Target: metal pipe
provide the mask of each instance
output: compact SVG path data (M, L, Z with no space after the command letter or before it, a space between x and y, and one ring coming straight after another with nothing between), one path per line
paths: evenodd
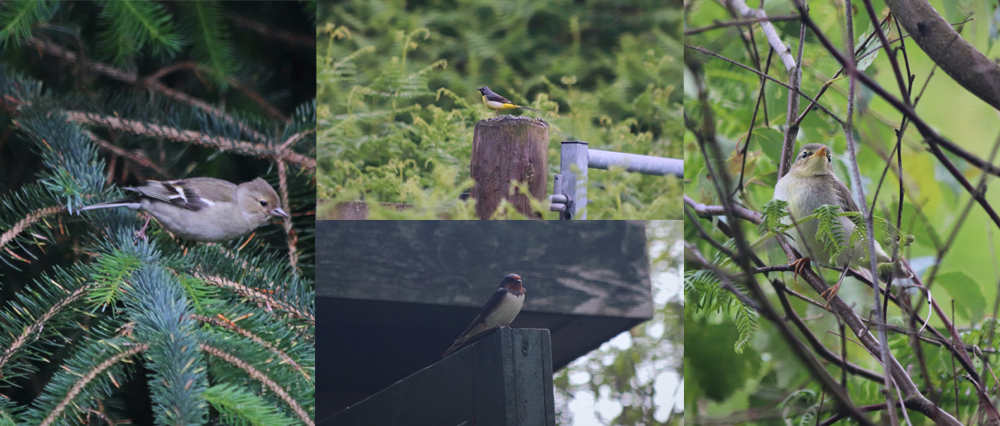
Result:
M601 169L607 169L612 166L618 166L623 167L626 171L652 175L673 175L679 178L683 178L683 160L643 155L589 149L589 157L588 164L590 168Z
M561 148L560 173L562 177L562 194L567 195L572 202L568 209L569 218L582 220L586 219L588 161L589 155L588 143L580 141L562 141Z

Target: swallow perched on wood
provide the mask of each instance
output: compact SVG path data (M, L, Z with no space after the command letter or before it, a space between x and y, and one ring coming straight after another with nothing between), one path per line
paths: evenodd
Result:
M521 276L514 274L509 274L503 278L498 289L488 301L483 309L454 343L441 357L446 357L474 338L493 328L505 328L512 322L522 308L526 292L522 285Z

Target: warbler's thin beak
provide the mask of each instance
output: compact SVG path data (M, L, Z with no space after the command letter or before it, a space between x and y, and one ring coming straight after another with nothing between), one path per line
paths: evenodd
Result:
M280 217L289 218L290 218L290 215L282 210L281 208L277 208L270 211L271 215Z
M821 158L826 157L827 153L826 147L822 146L811 156L814 157L819 157Z

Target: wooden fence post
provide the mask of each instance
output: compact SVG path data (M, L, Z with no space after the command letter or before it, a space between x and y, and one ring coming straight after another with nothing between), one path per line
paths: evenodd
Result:
M499 117L479 121L475 127L470 168L475 184L471 191L471 197L477 201L476 212L480 219L488 219L496 210L502 200L507 199L525 216L540 219L541 215L532 212L527 195L516 192L512 197L508 196L511 181L516 180L527 185L533 198L543 201L546 197L548 166L548 125L545 121L533 118L504 115Z

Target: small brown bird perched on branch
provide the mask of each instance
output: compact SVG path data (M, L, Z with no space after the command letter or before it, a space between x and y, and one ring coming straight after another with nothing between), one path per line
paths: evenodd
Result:
M789 242L804 256L794 263L797 275L811 260L808 256L818 256L820 261L832 264L837 267L857 267L860 273L874 283L866 263L861 263L867 251L867 242L863 240L852 244L838 254L837 259L830 259L833 252L824 241L819 241L818 233L819 221L814 219L803 222L798 222L803 218L813 214L818 207L825 205L839 206L844 212L860 212L850 191L845 184L835 176L832 164L832 152L824 145L815 143L803 146L787 174L778 180L773 196L774 200L782 200L788 202L787 211L799 224L791 229L794 240ZM881 247L878 241L874 241L876 260L879 264L891 263L892 259ZM843 229L844 235L850 236L856 225L850 217L839 216L838 220ZM898 278L909 278L910 273L900 268L894 268L893 275ZM826 292L827 300L831 300L839 289L839 282ZM783 221L787 224L793 223L786 217Z
M131 197L84 207L80 211L119 207L143 211L156 218L163 228L182 238L203 242L222 242L244 235L264 224L273 216L287 218L291 217L281 207L278 195L266 181L260 178L238 185L220 179L210 178L191 178L182 180L164 181L147 181L143 186L123 188L136 194ZM149 222L148 218L138 234L143 237Z

